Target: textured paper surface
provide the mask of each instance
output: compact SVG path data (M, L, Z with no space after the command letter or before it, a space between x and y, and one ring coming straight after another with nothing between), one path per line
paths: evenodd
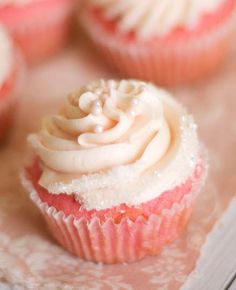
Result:
M39 120L42 115L54 112L58 107L65 93L77 88L82 84L88 81L103 77L115 77L116 75L103 66L96 57L92 55L89 49L79 44L78 49L68 50L49 62L30 70L28 80L20 101L17 113L17 121L8 145L0 150L0 281L18 289L90 289L109 290L124 289L129 290L150 289L172 290L179 289L195 266L201 247L213 225L223 213L236 190L235 162L236 144L235 110L236 104L236 83L235 79L236 67L236 45L223 69L218 72L215 76L193 86L175 90L178 99L184 103L194 115L199 126L199 133L209 150L211 170L210 175L203 193L199 196L193 216L185 232L180 239L164 249L160 256L145 259L139 262L128 265L114 265L108 266L86 262L70 255L56 244L50 236L36 207L32 204L21 186L19 178L19 172L28 150L25 139L27 134L39 128Z

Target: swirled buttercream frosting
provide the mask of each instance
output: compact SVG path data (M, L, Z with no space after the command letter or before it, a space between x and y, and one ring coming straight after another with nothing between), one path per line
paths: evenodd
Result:
M194 27L199 21L203 15L214 12L223 2L225 0L180 0L176 1L170 0L147 0L143 1L131 0L90 0L91 4L96 7L101 8L105 17L110 20L117 20L119 30L127 32L133 31L140 37L146 37L163 35L178 27Z
M13 60L13 48L12 43L5 31L0 25L0 89L1 87L1 86L6 80L10 74L11 70L12 70Z
M199 147L195 124L191 116L187 114L185 109L164 91L150 84L135 80L109 81L102 80L90 84L82 88L77 92L68 95L64 105L58 114L45 118L40 133L29 135L29 140L41 161L42 167L42 173L39 183L51 193L56 194L64 193L74 196L86 209L104 209L124 203L131 205L137 205L155 198L163 192L183 182L193 171L199 151Z

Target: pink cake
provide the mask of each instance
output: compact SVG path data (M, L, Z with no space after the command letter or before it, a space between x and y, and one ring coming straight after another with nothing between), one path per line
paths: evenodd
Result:
M66 44L71 27L71 22L72 10L74 3L72 0L7 0L0 4L0 21L4 24L23 51L27 60L31 63L37 62L53 54Z
M29 140L33 147L36 156L24 172L24 184L31 194L31 198L41 210L52 234L60 244L74 254L87 260L107 263L128 262L135 261L149 255L156 255L162 250L163 246L173 241L183 229L189 219L192 207L205 179L207 163L205 150L199 142L194 121L184 108L166 92L150 84L144 82L131 80L115 81L111 80L92 83L69 95L59 114L45 119L40 133L29 135Z
M154 1L118 0L89 0L81 16L83 26L101 54L104 60L124 76L152 81L162 85L176 85L191 82L203 77L217 70L224 60L228 51L235 12L236 2L232 0L222 0L204 1L194 0L174 1L170 0L162 2L158 0Z

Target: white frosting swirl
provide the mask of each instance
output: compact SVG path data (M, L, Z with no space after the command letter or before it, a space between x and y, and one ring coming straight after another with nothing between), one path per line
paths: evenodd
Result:
M13 48L12 43L4 29L0 25L0 89L1 87L9 76L11 72L13 63Z
M191 141L186 155L186 140L182 145L181 116L186 113L183 108L169 97L165 92L143 82L131 80L116 81L110 80L91 84L83 88L78 92L69 96L60 114L51 117L44 120L41 133L30 135L29 139L43 163L43 173L40 180L40 184L54 194L64 193L76 195L86 208L94 208L99 209L114 206L121 203L136 204L150 200L173 185L173 179L178 184L189 174L190 162L190 156L197 156L198 144L192 120L189 124L191 128ZM157 175L162 174L171 163L175 168L173 178L158 180ZM160 187L159 191L153 191L152 185ZM147 193L147 185L150 186L151 192ZM180 151L184 145L184 152ZM171 159L177 159L176 163ZM181 170L180 174L175 170Z
M197 24L200 18L205 14L213 12L225 0L179 0L175 1L171 0L147 0L143 1L131 0L90 0L91 4L103 9L105 16L109 19L115 19L119 21L118 27L121 31L125 31L127 32L134 31L139 37L144 38L152 36L157 36L165 34L178 27L192 27Z

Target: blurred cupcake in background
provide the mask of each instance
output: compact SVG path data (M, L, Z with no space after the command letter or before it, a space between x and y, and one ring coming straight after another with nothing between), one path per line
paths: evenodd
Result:
M236 4L236 0L212 0L208 1L190 0L173 1L169 0L148 0L144 1L128 0L90 0L80 16L82 24L96 45L107 62L122 74L126 76L144 79L163 85L176 85L191 82L215 71L224 60L229 47L230 38L232 30Z
M83 87L66 98L64 107L56 114L44 119L40 132L28 136L34 151L35 158L25 170L23 181L33 200L41 210L52 233L58 242L71 252L82 258L98 262L111 263L135 261L149 255L157 255L165 245L173 241L183 229L188 220L196 197L201 189L206 176L207 163L205 151L198 138L195 124L191 115L165 91L144 82L132 80L102 80Z
M74 4L74 0L0 0L0 20L5 26L21 48L28 62L33 63L40 61L53 54L66 44L71 28L71 23L72 12Z
M13 119L13 115L16 101L17 88L19 88L19 80L21 79L22 69L20 66L23 66L22 61L11 40L8 36L5 30L0 25L0 143L4 142L12 124Z

